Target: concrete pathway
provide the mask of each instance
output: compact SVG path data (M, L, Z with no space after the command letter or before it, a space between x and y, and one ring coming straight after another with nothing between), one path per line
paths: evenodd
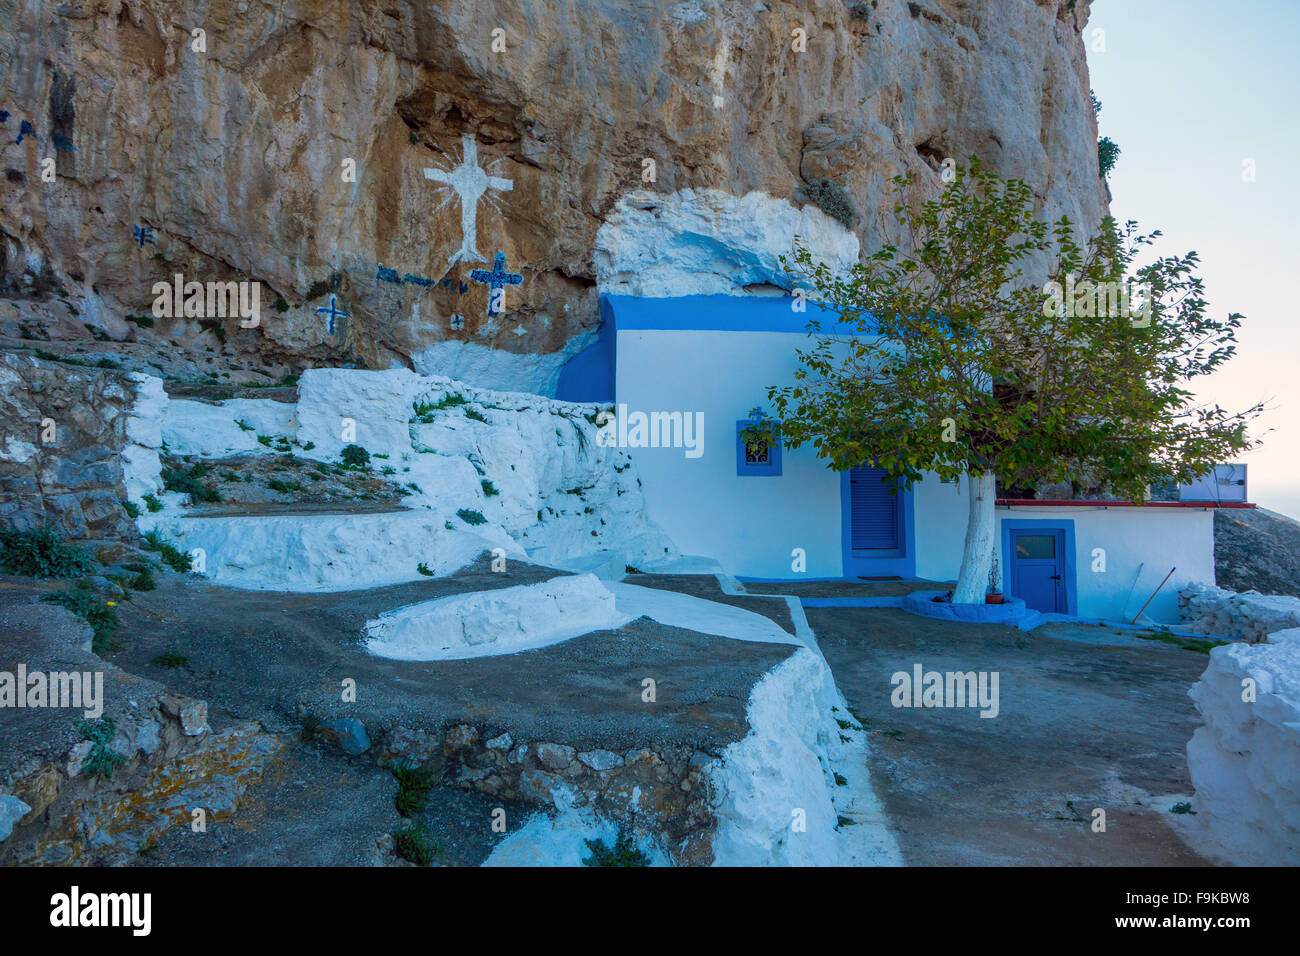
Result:
M1206 862L1186 846L1175 831L1182 819L1168 813L1173 804L1191 798L1184 748L1200 720L1186 692L1208 664L1205 655L1161 644L1105 646L1052 637L1052 625L1027 633L1004 626L959 624L916 617L894 608L809 608L806 613L843 694L872 737L872 778L909 865L1199 865ZM974 707L905 708L893 706L892 674L912 673L917 664L925 671L998 673L998 716L984 719ZM1105 832L1093 832L1096 809L1105 811Z

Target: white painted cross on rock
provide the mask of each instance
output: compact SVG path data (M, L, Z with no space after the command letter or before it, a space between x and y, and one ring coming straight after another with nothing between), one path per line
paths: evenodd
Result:
M424 177L450 186L460 198L462 217L462 244L449 258L449 265L460 261L487 261L476 249L477 205L488 189L511 191L513 186L512 180L490 175L478 166L476 140L474 134L463 134L462 139L464 155L460 164L449 171L433 168L424 168Z

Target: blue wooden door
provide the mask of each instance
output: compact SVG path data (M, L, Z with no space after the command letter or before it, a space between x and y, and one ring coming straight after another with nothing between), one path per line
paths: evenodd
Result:
M887 471L874 468L856 468L850 472L850 545L853 550L899 550L901 545L901 502L886 479Z
M1064 612L1066 608L1064 531L1055 529L1038 530L1012 530L1010 537L1011 548L1010 563L1010 594L1024 600L1029 608L1049 612Z

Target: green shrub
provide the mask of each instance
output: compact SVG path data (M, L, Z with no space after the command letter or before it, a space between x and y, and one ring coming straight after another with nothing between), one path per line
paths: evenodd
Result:
M426 563L422 562L417 565L417 572L424 576L434 576L434 572L429 569Z
M435 784L434 773L428 768L401 763L392 767L392 772L397 780L399 787L395 800L396 809L404 816L410 818L416 817L426 809L430 792Z
M471 407L465 409L465 413L466 417L482 423L489 424L488 419L480 412L476 409Z
M130 518L134 519L139 517L141 513L140 507L132 501L123 499L121 502L125 511Z
M495 487L492 481L485 479L481 481L481 487L485 496L489 498L500 495L500 492Z
M109 779L116 768L126 762L126 758L109 747L116 732L115 722L108 716L95 721L80 721L77 725L77 729L83 740L90 741L93 745L91 750L84 760L81 769L87 776Z
M177 572L185 573L191 570L191 559L189 555L179 550L165 540L157 530L153 530L144 535L145 548L159 554L162 561Z
M166 652L153 658L153 663L158 666L173 669L185 666L189 662L186 656L173 652Z
M128 587L133 590L140 591L151 591L157 589L157 583L153 575L152 569L145 567L126 582Z
M65 607L87 622L93 629L92 650L96 653L103 653L116 647L114 636L120 624L114 606L106 602L93 588L88 581L82 580L76 587L47 596L44 600Z
M810 181L805 187L804 192L824 213L840 222L847 228L853 228L858 220L858 216L846 191L834 181L827 179Z
M255 431L254 427L241 418L234 423L243 431Z
M464 522L472 526L485 524L487 519L479 512L475 510L463 509L459 509L457 512L458 517Z
M432 839L423 824L419 823L394 833L396 852L400 857L420 866L428 866L435 858L443 852L442 846Z
M67 578L87 573L95 568L96 562L85 550L65 543L53 529L49 526L25 531L0 530L0 573L43 578Z
M455 393L449 393L436 403L431 403L424 401L417 401L412 405L414 416L411 420L426 424L432 423L434 419L434 412L448 408L464 405L467 401L463 396Z
M161 474L165 490L187 493L192 504L198 501L219 502L223 498L218 490L203 483L200 479L210 470L208 465L200 462L187 469L163 468Z
M1103 137L1098 140L1097 148L1100 178L1106 179L1114 167L1120 153L1120 149L1116 143L1108 137Z
M370 455L368 451L359 445L354 444L350 444L342 449L340 456L340 460L346 465L353 468L362 468L368 466L370 459Z
M141 497L150 513L156 513L162 510L164 506L154 494L146 494Z
M294 483L283 481L277 478L272 478L267 481L266 485L268 489L282 493L292 493L300 489L300 486Z
M649 867L650 858L636 847L630 835L621 830L612 849L602 840L583 840L591 852L590 856L583 860L583 865L590 867Z

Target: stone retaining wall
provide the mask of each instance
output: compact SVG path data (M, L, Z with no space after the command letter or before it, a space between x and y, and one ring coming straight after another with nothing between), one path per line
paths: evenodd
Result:
M64 537L77 539L134 536L134 528L121 502L126 496L121 456L130 442L128 432L135 400L135 383L121 371L74 366L38 359L25 352L0 353L0 525L24 529L50 524Z
M686 747L637 748L620 753L599 749L583 751L556 742L518 742L508 732L489 737L472 725L458 724L441 733L401 727L386 732L377 751L381 764L403 761L429 766L447 783L506 799L526 802L548 808L587 807L623 826L647 828L657 834L677 865L708 865L712 860L711 840L715 824L711 791L705 771L714 758Z
M1266 640L1271 633L1300 626L1300 598L1281 595L1265 595L1252 591L1240 593L1201 584L1193 584L1181 589L1178 600L1181 618L1189 628L1205 633L1239 638L1255 644Z

